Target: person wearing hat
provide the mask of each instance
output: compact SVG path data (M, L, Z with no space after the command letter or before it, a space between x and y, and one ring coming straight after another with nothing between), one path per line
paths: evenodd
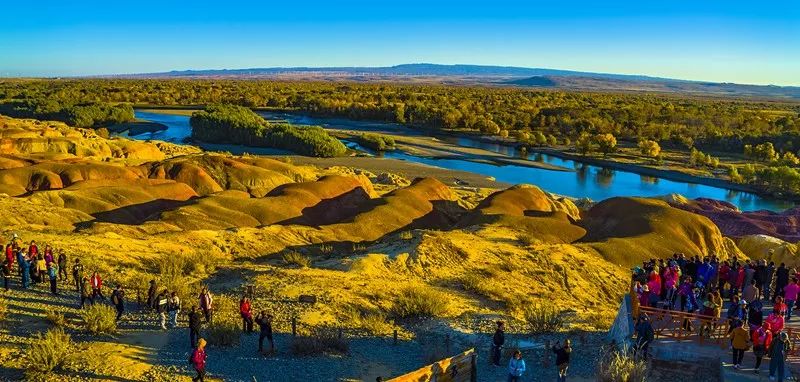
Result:
M732 350L733 369L740 369L744 354L750 344L750 335L744 324L740 322L731 332L730 334Z
M746 321L747 315L747 304L745 300L740 300L737 295L733 297L732 302L727 315L729 322L729 333L737 326L742 324Z
M654 330L647 314L643 313L639 316L639 320L635 326L635 330L637 338L636 351L640 353L644 359L648 356L648 349L650 344L654 339Z

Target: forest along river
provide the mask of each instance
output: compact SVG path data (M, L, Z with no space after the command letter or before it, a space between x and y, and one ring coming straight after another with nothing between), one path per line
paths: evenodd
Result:
M437 159L422 157L400 151L384 152L383 157L405 160L455 170L466 171L494 178L498 181L514 184L526 183L536 185L552 193L578 198L587 198L597 201L617 196L639 196L650 197L676 193L691 199L701 197L727 201L746 211L762 209L778 211L794 206L792 202L766 198L750 193L731 190L719 187L670 180L638 174L631 172L605 168L543 154L529 154L528 159L576 170L572 171L559 171L515 165L496 165L456 159ZM401 125L389 123L356 121L338 118L317 118L304 115L288 113L259 112L267 120L283 121L299 125L318 125L325 128L362 131L386 131L395 134L420 134ZM192 134L188 116L136 111L136 118L166 125L167 130L141 134L130 138L145 140L152 139L181 143ZM519 158L517 151L512 147L460 137L440 138L461 146L479 148ZM237 154L244 152L267 155L286 153L280 150L254 148L235 145L203 144L204 149L228 151ZM351 147L356 145L351 142L344 142Z

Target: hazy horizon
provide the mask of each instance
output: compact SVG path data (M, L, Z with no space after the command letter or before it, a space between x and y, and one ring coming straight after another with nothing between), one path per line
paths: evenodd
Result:
M204 0L185 6L143 1L133 7L97 2L68 4L46 1L32 5L6 4L7 19L0 27L0 77L48 77L106 75L198 70L292 67L382 67L413 63L492 65L637 75L699 81L762 85L800 86L800 22L800 5L780 1L754 9L749 3L712 1L699 4L640 4L623 0L602 4L581 1L563 2L556 5L500 1L487 5L446 1L433 4L412 0L402 6L353 1L334 4L310 2L299 5L228 2L223 7Z

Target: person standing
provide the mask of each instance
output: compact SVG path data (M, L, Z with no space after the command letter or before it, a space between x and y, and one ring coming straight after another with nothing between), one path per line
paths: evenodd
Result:
M119 321L124 313L124 292L122 289L121 285L117 285L111 295L111 301L115 308L117 313L116 320Z
M733 368L737 370L741 368L742 359L746 350L749 346L750 336L748 331L743 324L740 323L736 328L732 330L730 335L731 339L732 351Z
M103 283L102 279L97 271L95 271L90 279L92 291L92 298L100 297L101 299L106 300L102 293L102 283Z
M67 257L61 249L60 251L57 262L59 269L59 280L66 282L68 281L68 269L67 271L68 265Z
M58 295L57 285L58 269L59 268L56 262L51 262L48 267L48 274L50 286L50 290L53 295Z
M563 347L559 347L555 344L552 348L552 350L556 355L556 365L558 369L558 382L565 382L570 361L571 351L571 343L569 339L565 339Z
M213 318L213 298L207 287L203 289L199 297L200 308L203 312L205 319L206 323L210 323Z
M91 286L87 277L84 276L81 281L80 294L80 307L83 308L87 299L93 306L94 301L91 290Z
M9 281L11 277L11 263L7 260L9 259L4 259L2 264L2 268L0 271L2 271L2 275L4 282L4 288L7 292L8 291L10 290L9 285Z
M207 355L205 349L206 344L206 340L201 337L198 341L197 348L193 352L191 358L192 363L197 374L196 378L192 378L192 382L196 381L203 382L206 372L206 363Z
M148 309L152 310L156 308L156 304L157 300L156 301L157 290L156 283L154 279L150 279L149 286L147 294L147 305Z
M781 263L776 272L775 278L776 278L775 284L776 284L775 291L774 289L772 300L774 301L776 296L782 296L784 291L784 287L788 284L789 280L789 270L786 268L785 263Z
M80 261L80 259L76 258L72 270L73 279L75 280L76 288L76 292L81 292L82 282L84 278L84 268Z
M258 325L260 330L259 339L259 346L258 351L263 354L263 342L265 338L268 340L270 347L270 354L274 354L274 344L272 326L272 319L274 318L265 311L262 311L256 318L256 322Z
M784 287L784 298L786 306L786 321L790 321L792 315L792 311L798 298L798 294L800 294L800 285L798 285L798 277L792 277L792 282Z
M170 325L174 328L178 327L177 320L181 307L181 301L176 292L173 291L169 299L168 304L168 310L170 321Z
M777 382L782 382L784 378L785 361L790 349L788 334L782 331L777 338L773 340L768 352L770 357L769 370L769 377L771 381L774 381L777 376Z
M765 322L763 325L752 331L752 336L751 340L753 345L753 352L756 359L754 370L756 374L760 373L760 368L763 358L770 346L772 339L770 324Z
M21 271L22 283L23 288L26 289L30 286L31 280L31 275L30 268L31 270L31 265L30 261L23 256L19 256L18 259Z
M743 288L741 298L749 303L750 302L754 301L759 298L759 291L756 285L756 280L751 279L747 285Z
M166 323L167 318L166 316L167 308L169 300L168 295L168 291L164 289L157 297L157 307L156 311L158 315L159 319L159 325L162 330L167 330Z
M190 347L195 349L197 340L200 336L201 322L201 317L198 311L197 312L197 307L193 305L188 315L188 323L190 334Z
M635 330L637 337L636 348L636 352L640 354L640 359L645 359L648 355L649 344L654 340L654 330L646 313L641 313L639 322L635 325Z
M36 278L36 283L44 283L47 277L48 269L47 264L43 256L39 254L39 256L35 258Z
M773 281L773 277L775 273L775 263L771 261L766 267L764 284L762 288L762 292L764 300L769 300L770 297L771 285Z
M525 361L522 358L520 350L515 350L509 362L508 368L509 370L508 382L522 382L522 376L526 369Z
M240 301L240 314L242 318L243 322L243 332L248 334L253 333L253 322L252 307L249 298L245 296Z
M492 343L492 361L495 366L500 366L501 350L505 342L504 327L504 321L497 321L496 323L497 327L493 336Z

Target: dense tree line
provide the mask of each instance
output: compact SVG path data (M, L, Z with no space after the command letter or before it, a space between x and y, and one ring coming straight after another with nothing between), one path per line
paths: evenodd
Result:
M32 100L44 98L72 104L102 102L165 105L204 105L225 103L248 107L264 107L287 110L299 110L315 115L396 122L424 128L478 130L488 134L514 137L523 132L530 137L551 136L574 141L584 134L595 136L610 134L619 139L635 142L645 138L663 145L678 145L706 150L741 152L745 144L755 145L770 141L781 150L796 152L800 149L800 105L796 103L712 99L708 98L682 98L670 95L578 92L483 87L420 85L358 84L240 80L98 80L0 80L0 99Z
M0 113L17 118L32 118L42 120L50 120L61 121L75 127L98 127L133 121L135 117L133 108L128 104L111 104L103 102L79 103L72 103L67 100L61 101L45 98L32 98L34 99L11 100L0 102Z
M357 137L357 142L362 146L378 151L384 151L393 150L396 148L396 144L394 138L385 135L369 133L363 133Z
M212 105L200 111L193 113L190 120L193 138L201 141L218 143L225 142L250 146L275 148L289 150L304 155L323 157L331 157L345 155L346 147L320 127L306 126L296 126L283 123L269 123L250 109L245 107L230 105Z

